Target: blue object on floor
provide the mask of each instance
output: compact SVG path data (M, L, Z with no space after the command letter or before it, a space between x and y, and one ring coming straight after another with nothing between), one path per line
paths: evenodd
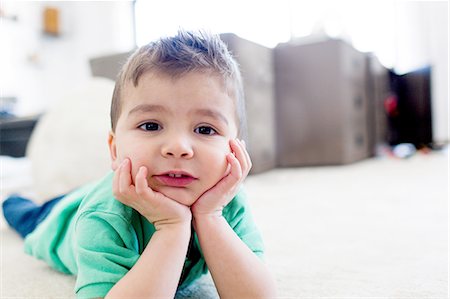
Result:
M48 201L42 205L38 205L31 200L17 195L12 195L5 200L2 205L4 216L8 224L20 234L24 238L30 233L46 218L53 208L65 195L60 196Z

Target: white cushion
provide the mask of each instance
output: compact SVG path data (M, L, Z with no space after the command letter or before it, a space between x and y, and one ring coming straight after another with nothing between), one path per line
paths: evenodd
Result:
M38 201L44 200L62 194L66 193L79 186L104 176L110 169L110 161L107 140L110 124L109 112L111 99L114 87L114 82L108 79L100 78L93 78L85 88L60 99L41 117L34 130L27 148L27 156L31 161L35 193Z

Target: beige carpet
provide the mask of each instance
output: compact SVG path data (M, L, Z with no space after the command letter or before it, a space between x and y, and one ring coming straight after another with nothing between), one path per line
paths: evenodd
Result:
M448 242L449 214L448 203L449 195L448 152L428 155L419 154L408 160L400 160L389 158L370 159L346 166L280 169L249 177L246 184L256 220L264 234L267 250L267 262L277 280L280 298L448 298ZM19 237L6 227L2 219L1 236L1 298L71 298L74 281L73 277L63 275L52 270L44 264L22 253L22 242ZM212 294L207 276L198 289L187 292L183 296L203 298L202 291Z

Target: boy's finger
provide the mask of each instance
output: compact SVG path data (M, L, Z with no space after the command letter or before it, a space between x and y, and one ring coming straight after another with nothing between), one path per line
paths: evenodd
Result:
M241 168L243 169L247 169L247 161L244 152L245 151L242 144L236 139L231 141L230 144L234 154L240 164Z
M239 162L236 158L232 153L231 153L226 156L227 161L230 165L230 171L228 175L227 175L218 182L213 189L218 193L216 194L223 194L229 192L229 191L234 189L234 187L239 181L241 177L242 172L241 169Z
M122 163L120 167L119 189L120 194L121 193L127 193L132 183L131 172L131 165L130 161L127 157Z
M243 146L243 150L247 163L247 168L245 174L246 175L248 174L252 166L252 162L249 154L247 150L246 145L244 140L241 140L241 142Z
M147 174L148 172L146 167L145 166L141 166L138 171L138 172L136 176L136 183L135 181L136 193L139 195L147 195L145 194L152 195L153 191L149 188L147 180Z
M232 177L235 179L235 182L232 182L233 184L241 179L242 175L242 168L240 163L238 159L232 154L228 154L227 157L227 159L231 166L230 173L227 177L227 178Z
M251 167L251 160L248 152L246 148L246 145L244 140L239 140L239 142L241 146L243 155L246 162L246 170L249 171Z
M242 169L240 164L236 157L232 154L231 153L227 155L227 161L229 162L230 166L230 173L225 177L221 181L218 186L218 191L222 194L232 192L240 182L242 178Z
M243 176L247 176L252 166L252 163L250 157L246 148L245 142L242 140L238 140L239 147L240 151L240 156L238 156L239 161L240 159L243 175Z

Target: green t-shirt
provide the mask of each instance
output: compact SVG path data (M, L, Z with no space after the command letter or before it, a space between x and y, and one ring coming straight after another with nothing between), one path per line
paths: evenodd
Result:
M155 227L136 211L116 200L112 193L112 172L98 182L78 189L65 196L54 208L45 220L30 234L25 238L25 252L45 261L54 268L62 272L77 275L75 290L77 296L83 298L104 297L108 292L135 264L155 231ZM241 192L224 208L223 216L236 233L247 245L254 252L260 257L263 253L263 246L261 237L251 217L243 192ZM207 272L207 267L200 248L197 236L194 232L188 251L184 266L180 283L183 288Z

